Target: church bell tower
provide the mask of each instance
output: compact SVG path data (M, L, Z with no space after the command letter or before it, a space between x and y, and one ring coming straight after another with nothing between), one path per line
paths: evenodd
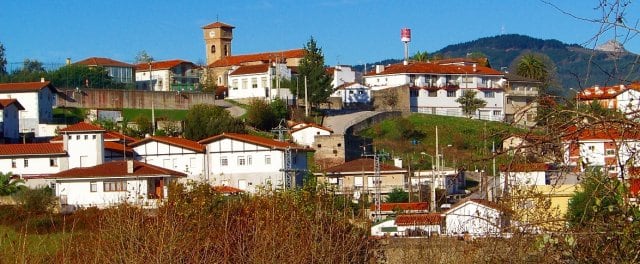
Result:
M231 43L233 35L232 34L234 27L230 25L220 22L216 22L202 27L204 35L206 60L207 66L214 62L218 60L231 55Z

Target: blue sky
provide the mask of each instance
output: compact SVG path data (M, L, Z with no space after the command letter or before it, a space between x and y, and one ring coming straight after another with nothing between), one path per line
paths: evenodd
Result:
M131 63L139 50L145 50L157 60L182 59L199 63L204 62L204 43L201 27L218 20L234 26L233 55L301 48L312 35L324 51L326 64L358 64L403 56L403 45L400 41L400 28L407 27L412 29L411 55L417 50L432 52L449 45L474 40L481 37L515 33L545 39L552 39L593 47L594 42L589 40L599 31L600 24L583 21L562 13L547 3L537 0L510 1L484 0L410 1L345 0L325 1L171 1L81 0L53 1L49 0L17 1L8 0L0 2L0 42L5 46L7 59L10 63L21 62L27 58L47 63L63 63L68 56L74 61L94 56L107 57ZM601 17L601 11L596 10L597 1L560 1L548 0L559 7L578 16L592 18ZM626 24L636 24L640 11L640 3L632 3L627 9L625 19ZM628 50L640 54L640 40L633 38L624 45ZM600 44L613 37L613 33L609 32L597 42Z

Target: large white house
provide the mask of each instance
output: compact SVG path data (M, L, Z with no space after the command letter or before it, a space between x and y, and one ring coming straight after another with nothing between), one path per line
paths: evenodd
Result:
M186 180L206 181L205 166L205 161L204 146L197 142L182 138L159 136L149 136L133 143L129 145L136 154L136 159L140 161L167 169L178 171L187 174Z
M55 103L55 97L58 91L49 81L44 81L38 82L10 83L4 83L0 84L0 99L17 99L25 109L19 113L19 121L20 133L32 133L37 137L41 137L52 136L47 128L46 124L52 123L53 115L53 107Z
M271 99L284 96L278 94L284 89L278 90L278 81L284 79L291 80L291 70L285 63L274 63L272 64L264 64L237 66L233 67L228 76L229 89L228 94L228 99L244 99L248 98Z
M191 91L199 89L200 77L200 68L192 62L181 60L169 60L165 61L157 61L149 63L141 63L136 65L135 73L136 83L136 88L142 90L165 91Z
M246 134L224 133L197 142L205 146L205 151L207 162L206 173L209 177L209 181L215 185L223 185L235 187L245 191L254 192L259 191L260 187L269 189L280 188L288 188L302 185L303 172L307 170L307 153L314 150L293 144ZM288 174L285 170L289 170Z
M455 101L468 91L476 91L476 98L486 101L486 105L475 112L473 116L481 119L502 121L504 117L504 84L503 73L487 67L481 66L476 62L463 60L459 62L442 62L438 63L424 62L414 62L393 64L388 66L376 65L375 70L366 74L364 78L365 84L375 90L379 90L408 85L410 89L410 96L409 100L411 111L416 112L442 115L459 116L464 116L460 103Z
M628 85L618 85L602 87L598 85L591 87L585 89L576 94L576 99L582 104L589 104L596 102L605 108L617 110L633 118L636 118L640 116L640 83L632 83Z
M11 173L24 179L35 178L39 178L46 175L55 173L68 168L68 155L62 143L31 143L29 144L0 144L0 172L5 173ZM30 185L28 181L27 185L35 187L38 184Z
M330 96L330 97L335 98L340 98L343 105L358 104L367 104L371 102L371 88L361 84L353 82L344 83L334 89Z
M117 161L84 168L76 168L60 172L46 177L53 182L55 193L59 198L62 205L72 205L76 207L97 207L102 208L125 202L136 205L153 207L158 205L158 201L168 197L168 186L173 180L187 176L183 173L140 162L130 160L128 161Z
M326 69L328 76L329 74L332 78L331 84L334 89L346 83L352 83L356 82L356 73L352 70L350 66L342 65L336 65L335 67L331 67Z
M468 234L474 237L499 236L503 226L502 221L502 213L497 204L485 200L473 199L469 199L460 202L456 204L442 214L445 219L445 234L451 236L456 236Z
M0 99L0 142L8 142L13 143L18 142L20 138L19 129L19 112L26 109L15 99Z

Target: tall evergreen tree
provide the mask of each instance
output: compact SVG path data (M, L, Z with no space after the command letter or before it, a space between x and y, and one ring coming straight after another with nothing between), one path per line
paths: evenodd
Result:
M0 76L3 76L7 74L6 67L7 62L6 60L5 49L2 43L0 43Z
M307 82L308 98L310 105L317 105L321 103L326 102L332 91L331 80L325 71L324 58L321 48L317 46L316 40L311 36L309 40L304 47L305 54L301 61L298 69L301 83L301 88L296 91L295 86L291 88L292 93L298 95L299 99L303 99L305 94L304 83L304 78L307 77Z

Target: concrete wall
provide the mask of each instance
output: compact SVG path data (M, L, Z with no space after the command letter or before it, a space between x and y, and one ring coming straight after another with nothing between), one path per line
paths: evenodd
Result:
M188 109L191 105L203 103L213 104L215 100L215 93L185 92L172 92L129 90L91 89L82 89L79 91L72 89L62 90L57 97L56 106L61 107L102 108L128 108L151 109L152 99L155 109Z

